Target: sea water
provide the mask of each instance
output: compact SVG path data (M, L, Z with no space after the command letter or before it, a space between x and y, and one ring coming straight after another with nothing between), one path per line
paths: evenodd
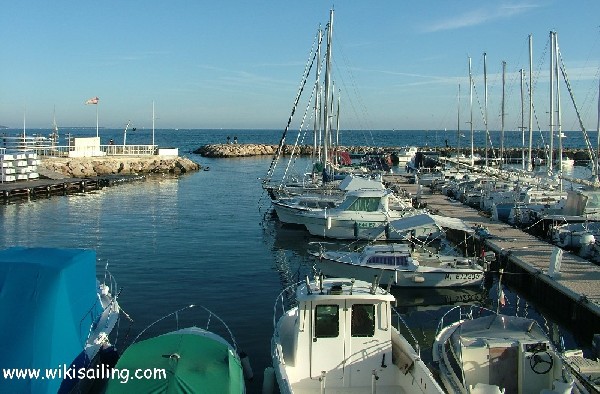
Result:
M271 157L211 159L192 154L193 150L204 144L225 142L227 136L237 136L240 143L278 143L281 132L253 130L159 130L155 136L157 145L180 147L180 152L210 169L179 176L160 175L83 194L66 195L0 205L0 249L14 246L37 247L88 248L96 250L98 258L97 271L101 280L106 264L118 283L120 305L133 321L121 319L117 347L123 348L146 326L165 315L190 304L202 305L213 311L229 325L240 349L249 355L256 379L247 385L249 393L260 393L264 368L271 364L270 341L273 330L273 307L277 297L285 287L292 285L312 273L313 260L307 253L308 248L316 248L322 240L309 236L305 230L282 227L269 210L269 200L262 190L259 178L264 177L271 162ZM420 344L423 360L431 361L431 345L438 319L454 303L476 303L493 308L497 305L497 280L487 287L467 290L440 290L394 291L401 312ZM536 318L548 332L563 336L568 348L590 348L559 322L554 321L543 305L537 306L505 286L508 303L501 312ZM382 145L394 146L418 144L418 133L395 133L390 131L377 133L374 140ZM149 130L126 136L128 143L149 144ZM193 313L187 313L179 322L180 327L205 324L194 320ZM155 335L176 327L172 321L151 328L150 333ZM119 139L120 130L101 130L102 138ZM85 130L78 134L95 134L95 130Z

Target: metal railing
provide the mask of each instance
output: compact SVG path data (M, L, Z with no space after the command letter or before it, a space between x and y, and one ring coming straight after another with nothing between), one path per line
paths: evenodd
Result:
M90 147L86 148L77 148L69 140L69 145L57 145L54 141L50 139L31 136L32 137L13 137L5 136L0 138L0 153L11 153L16 152L20 153L27 152L32 152L44 157L69 157L69 152L79 151L94 150ZM156 145L120 145L111 144L107 145L100 145L95 147L99 152L98 156L104 155L109 156L133 156L156 155L158 146Z

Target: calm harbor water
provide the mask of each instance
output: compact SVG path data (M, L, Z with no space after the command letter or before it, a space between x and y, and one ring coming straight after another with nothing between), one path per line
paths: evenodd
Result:
M271 158L208 159L189 153L203 144L224 142L227 135L237 136L241 143L278 143L281 132L269 131L216 130L170 131L159 130L156 135L158 145L180 147L180 153L211 169L178 177L154 176L138 182L128 183L81 195L59 196L0 205L0 248L15 246L89 248L97 251L99 277L106 263L122 288L120 305L134 321L131 325L122 319L117 346L126 344L151 322L186 305L199 303L215 312L230 326L241 350L249 355L255 375L254 381L249 383L248 393L261 392L263 369L270 365L270 340L273 330L273 307L276 297L285 286L300 280L311 271L312 261L306 252L313 240L304 230L284 228L265 209L268 205L258 179L266 174ZM423 358L429 361L431 343L439 317L455 302L475 302L495 308L497 287L495 280L488 288L453 291L394 291L400 309L421 344ZM505 286L508 302L503 312L536 318L550 333L563 335L567 348L589 348L588 338L578 338L564 322L554 322L549 306L533 304L513 290ZM410 132L402 139L392 132L380 132L373 143L383 145L416 144L420 137ZM148 130L127 135L127 143L149 143ZM116 140L122 131L101 129L101 137ZM194 324L191 314L187 314L184 324ZM95 134L95 130L86 130L79 133Z

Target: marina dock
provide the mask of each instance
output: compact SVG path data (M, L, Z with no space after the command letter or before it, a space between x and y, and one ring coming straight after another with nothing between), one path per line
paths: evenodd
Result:
M101 189L105 187L126 182L141 180L145 176L135 175L106 175L86 178L73 178L65 177L57 179L39 179L21 182L0 183L0 195L1 201L5 203L16 200L39 198L47 198L51 196L63 195L77 193L84 193Z
M519 287L538 301L545 301L545 305L550 305L551 311L567 321L571 321L574 327L589 335L597 334L600 321L600 267L578 256L568 252L563 253L559 272L551 276L549 271L551 255L555 246L508 224L492 219L479 211L441 194L432 194L424 187L420 199L422 204L435 213L449 217L460 218L472 226L479 226L487 231L477 234L476 239L485 250L495 252L500 266L504 269L503 281ZM406 178L401 176L386 178L394 186L405 190L413 196L417 195L417 185L407 183Z

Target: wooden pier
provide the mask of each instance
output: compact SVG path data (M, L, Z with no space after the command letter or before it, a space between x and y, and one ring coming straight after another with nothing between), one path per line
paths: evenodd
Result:
M600 267L574 254L564 251L559 273L551 276L549 272L550 258L555 246L508 224L492 219L479 211L441 194L431 194L428 188L423 188L420 200L431 210L440 215L462 219L468 224L484 228L486 232L480 232L476 239L484 248L495 252L500 265L507 272L503 277L503 281L517 287L545 308L566 321L570 321L574 329L587 337L600 332ZM413 196L417 196L417 185L402 182L401 176L386 179L396 187L404 189Z
M11 201L38 198L47 198L51 196L62 195L77 193L84 193L96 190L119 183L143 179L143 176L133 175L106 175L86 178L38 179L34 180L11 182L0 183L0 202L6 203Z

